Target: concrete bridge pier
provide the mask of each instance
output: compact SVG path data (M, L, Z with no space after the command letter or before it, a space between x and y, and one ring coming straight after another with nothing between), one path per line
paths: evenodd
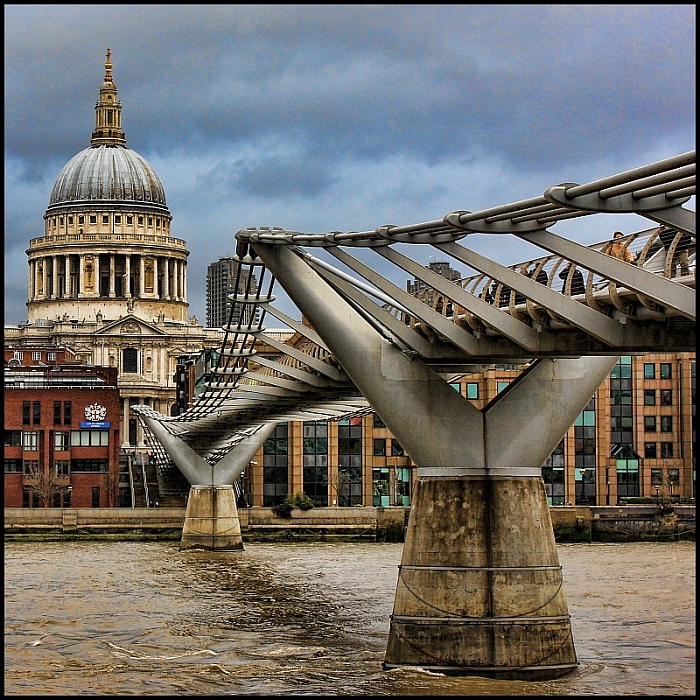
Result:
M274 431L277 422L269 422L259 426L239 442L215 464L210 464L188 444L168 430L160 421L145 412L138 416L158 440L170 458L190 483L190 488L180 546L181 550L194 548L212 550L239 550L244 549L233 483L239 478L263 443Z
M236 503L236 496L232 486L191 486L187 505L180 546L180 550L193 549L203 549L215 551L244 549L240 524Z
M399 574L384 667L416 666L442 673L525 680L545 680L567 675L578 666L559 562L543 481L538 476L518 477L461 476L419 478L414 490L410 516Z

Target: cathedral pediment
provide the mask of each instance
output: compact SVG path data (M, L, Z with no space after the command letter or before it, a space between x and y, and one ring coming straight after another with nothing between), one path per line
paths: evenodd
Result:
M167 336L168 334L160 328L155 325L133 315L129 315L106 324L101 328L95 332L95 336L136 336L140 337L149 336Z

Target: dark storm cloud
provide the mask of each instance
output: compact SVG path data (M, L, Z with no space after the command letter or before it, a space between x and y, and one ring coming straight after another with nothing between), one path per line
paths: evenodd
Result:
M154 164L165 186L175 234L185 238L192 251L188 274L191 308L202 320L205 267L217 255L198 243L201 235L220 237L223 255L235 230L260 223L314 231L371 228L391 220L398 224L438 218L451 209L486 207L537 195L553 183L597 178L695 148L695 5L138 5L5 5L5 65L6 255L12 250L13 300L7 321L16 322L26 300L26 249L30 238L40 235L51 186L62 165L89 144L106 48L111 48L127 143Z

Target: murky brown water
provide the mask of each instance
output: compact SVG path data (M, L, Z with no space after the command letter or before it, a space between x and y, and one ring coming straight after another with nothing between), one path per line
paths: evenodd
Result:
M5 695L631 695L695 695L695 544L690 542L558 545L576 648L581 666L574 674L556 681L535 683L444 676L415 669L382 670L402 545L365 543L247 544L244 551L232 553L179 552L177 542L31 543L5 542Z

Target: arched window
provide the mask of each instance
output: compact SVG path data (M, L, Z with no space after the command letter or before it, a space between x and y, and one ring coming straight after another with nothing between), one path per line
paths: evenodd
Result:
M127 373L138 373L138 350L134 348L127 348L123 350L122 361L122 372Z

